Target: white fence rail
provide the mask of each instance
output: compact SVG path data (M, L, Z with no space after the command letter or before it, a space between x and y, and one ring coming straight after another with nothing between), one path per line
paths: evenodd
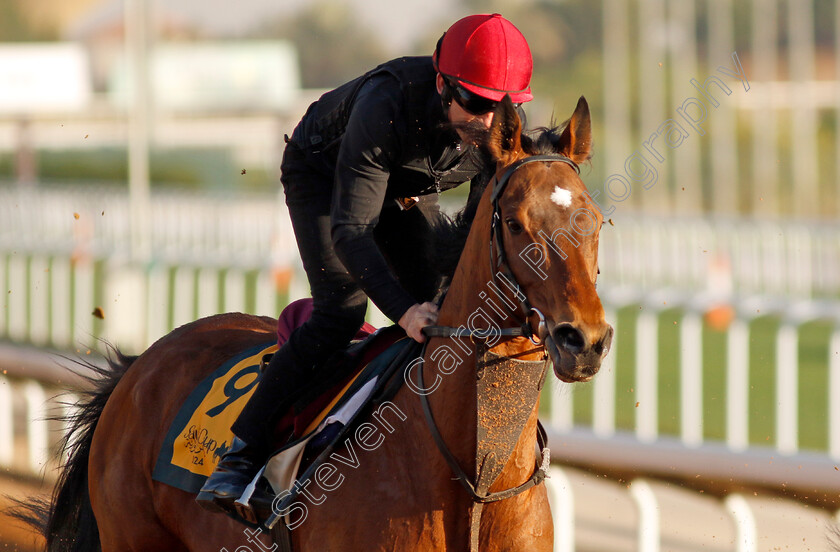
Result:
M601 234L601 284L608 287L626 286L646 289L677 288L687 290L707 289L717 293L751 294L805 298L840 297L840 224L722 218L643 216L617 212ZM152 254L148 263L224 268L288 267L298 262L297 249L284 204L278 195L257 195L249 197L168 192L152 193L151 224ZM42 189L0 186L0 252L45 256L64 256L78 263L97 259L124 260L128 258L129 228L128 194L109 188Z
M554 552L571 552L575 550L597 550L655 552L666 550L673 552L692 552L696 550L713 550L741 552L788 549L822 551L835 550L830 541L836 533L837 522L828 512L806 507L791 500L760 498L742 493L731 493L719 498L643 478L636 478L626 484L605 480L600 482L580 470L554 465L546 482L554 520Z
M716 367L704 366L703 356L709 347L703 319L712 308L733 309L734 318L725 331L725 366L715 368L725 383L717 405L725 410L725 444L733 453L750 448L751 415L756 387L769 379L776 382L761 406L775 421L766 443L784 456L799 452L801 427L816 421L799 419L804 400L825 406L815 416L824 427L822 450L840 460L840 408L836 400L840 377L840 301L786 301L755 297L736 297L663 290L652 293L634 289L601 287L601 295L616 333L613 349L592 386L592 410L588 417L575 412L576 392L552 399L551 424L559 431L569 431L584 424L595 437L609 439L622 429L631 431L641 443L656 443L663 429L661 400L678 404L679 430L670 429L687 448L697 447L707 443L709 406L704 403L704 371ZM0 320L0 335L14 342L65 349L85 349L101 338L135 354L178 325L218 312L243 311L275 316L286 301L306 295L305 278L293 271L158 265L143 267L113 261L83 262L60 257L0 255L0 276L4 276L6 307ZM817 389L824 397L803 396L799 389L801 378L799 344L801 329L815 320L831 326L816 363L822 372L815 386L811 372L808 389ZM633 373L632 427L627 426L626 401L621 413L618 377ZM668 325L678 325L679 355L664 360L660 335ZM776 352L760 363L759 373L750 358L757 336L765 338L767 348ZM778 328L758 332L754 319L778 319ZM372 320L380 326L386 322L381 318Z

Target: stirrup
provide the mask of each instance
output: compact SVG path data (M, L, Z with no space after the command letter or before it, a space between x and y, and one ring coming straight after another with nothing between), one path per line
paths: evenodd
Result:
M260 373L264 373L266 370L270 362L274 355L273 353L270 353L265 355L261 358L259 367Z

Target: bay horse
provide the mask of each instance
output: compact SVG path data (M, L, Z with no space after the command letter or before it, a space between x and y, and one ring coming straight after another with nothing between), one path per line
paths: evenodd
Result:
M603 220L577 173L577 166L592 156L589 107L582 96L564 130L543 129L540 135L525 135L510 99L501 102L494 116L486 147L496 164L496 175L481 197L461 257L439 310L438 328L469 327L466 333L429 332L420 377L406 371L406 383L391 400L392 410L402 413L376 449L337 448L335 452L355 461L341 467L325 500L309 507L306 520L291 532L294 551L382 551L389 550L459 551L547 551L553 549L553 525L545 486L537 484L512 497L479 506L453 475L453 463L463 469L463 477L475 482L485 466L477 464L477 449L491 436L481 423L476 389L481 355L506 360L507 372L488 386L492 408L482 415L497 418L490 431L507 431L507 407L525 413L505 455L497 459L493 480L484 482L484 493L519 487L536 473L539 393L516 405L520 371L551 355L554 374L565 382L587 381L596 373L613 337L596 290L598 236ZM153 480L152 471L165 434L187 396L207 375L238 352L266 342L276 332L274 319L240 314L220 314L189 323L164 336L138 357L118 357L76 417L70 456L59 478L44 531L49 551L100 550L104 552L196 551L217 552L272 550L270 536L198 507L193 495ZM532 385L543 386L546 363L541 374L527 376ZM453 365L451 351L471 351ZM435 424L439 439L435 440L429 419Z

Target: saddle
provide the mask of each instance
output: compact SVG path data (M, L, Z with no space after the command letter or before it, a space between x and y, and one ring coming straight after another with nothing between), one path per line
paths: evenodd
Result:
M406 335L399 326L384 327L378 330L366 321L359 330L351 343L346 349L335 354L317 371L313 375L308 386L300 391L290 410L281 417L275 426L274 439L277 448L284 448L287 443L311 431L311 425L319 423L326 415L327 411L337 403L364 367L381 354L392 344ZM278 320L278 346L282 346L294 330L308 320L312 312L313 302L309 297L289 304L283 311ZM270 359L271 354L266 354L261 360L261 372Z
M391 378L393 361L405 356L414 343L398 325L377 330L366 322L348 348L334 355L312 379L310 386L301 392L298 399L276 424L274 433L276 448L266 467L252 482L251 493L266 480L259 480L263 474L271 485L262 496L275 496L294 486L297 474L308 470L357 419L371 401L382 401L393 395L403 378ZM192 493L197 493L216 466L232 440L231 426L252 394L267 360L312 313L312 299L303 299L286 306L278 321L277 340L249 349L230 359L199 383L181 407L162 444L153 473L153 479ZM267 528L266 522L275 513L271 503L248 503L248 497L243 494L241 509L231 517L249 526Z
M365 416L377 406L383 407L402 385L403 377L392 377L420 351L419 344L407 337L402 329L396 325L376 331L331 359L323 377L327 382L315 383L277 424L278 448L236 503L237 511L230 515L242 523L270 531L275 528L275 542L288 542L289 531L306 518L291 519L299 493L338 444L344 442ZM307 305L303 302L303 321L308 320ZM281 316L281 325L292 318ZM318 382L323 379L317 376L314 381ZM266 497L272 497L272 502L267 502Z

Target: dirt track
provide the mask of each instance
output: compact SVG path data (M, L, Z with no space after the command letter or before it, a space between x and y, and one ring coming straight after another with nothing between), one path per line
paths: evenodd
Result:
M0 475L0 552L33 552L42 548L44 539L34 533L20 522L10 518L3 513L11 504L9 497L22 499L37 494L49 492L47 488L42 488L37 485Z

